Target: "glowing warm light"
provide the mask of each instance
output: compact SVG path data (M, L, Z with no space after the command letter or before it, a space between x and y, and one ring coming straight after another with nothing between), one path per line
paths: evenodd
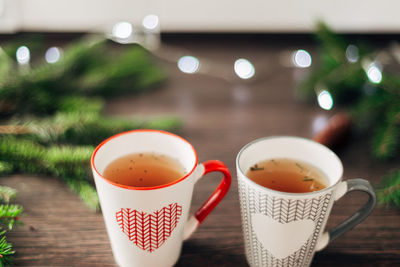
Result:
M300 49L301 50L297 50L293 55L293 64L297 67L302 68L306 68L310 67L312 63L312 59L311 56L306 50Z
M55 47L51 47L46 51L45 58L46 62L50 63L51 64L55 63L60 60L61 56L61 50L59 48Z
M146 16L145 16L142 22L143 27L149 30L153 30L157 28L159 24L159 20L158 16L154 15L148 15Z
M127 22L119 22L115 24L113 28L112 33L114 37L122 39L126 39L132 35L133 29L131 23Z
M198 71L200 65L199 61L196 57L190 56L184 56L179 59L177 64L179 69L183 72L186 73L194 73Z
M345 54L347 59L350 63L354 63L358 61L359 55L359 50L357 46L353 45L349 45L347 46Z
M377 84L381 82L382 80L382 73L379 67L374 63L373 63L371 64L370 64L366 72L369 80L373 83Z
M322 90L318 95L318 103L321 108L326 110L330 110L332 108L333 104L333 100L331 94L326 90Z
M19 64L25 64L29 63L30 59L30 51L26 46L22 46L18 48L16 52L16 58Z
M234 62L234 70L237 75L242 79L248 79L254 76L255 72L255 69L252 63L246 59L242 58L239 59Z

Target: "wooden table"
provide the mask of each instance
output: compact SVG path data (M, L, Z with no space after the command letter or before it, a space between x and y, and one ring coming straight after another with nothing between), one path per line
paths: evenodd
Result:
M285 53L294 49L305 48L315 54L315 46L310 42L310 38L273 36L266 37L240 36L171 36L165 40L166 44L186 49L202 59L207 59L217 63L228 73L232 74L234 60L242 56L252 61L256 69L256 76L248 82L236 78L231 82L211 76L199 74L190 75L180 72L173 63L162 63L171 75L168 84L162 88L142 95L115 99L109 102L106 112L111 115L136 116L155 116L169 114L180 116L185 124L180 134L192 143L197 150L200 160L217 159L224 161L232 172L233 180L232 186L226 197L189 240L184 243L181 258L176 266L246 266L243 244L234 160L239 149L248 142L259 137L275 135L292 135L311 138L316 118L325 118L337 112L336 107L330 112L321 110L316 103L304 104L296 100L293 89L297 79L307 71L283 66L281 63ZM10 232L8 239L16 248L15 265L20 266L115 266L101 213L93 213L58 179L51 177L16 176L1 178L2 183L16 188L19 192L16 202L24 206L25 210L22 220L24 225ZM378 206L369 218L353 230L332 243L324 250L316 254L312 266L400 266L400 211ZM354 140L338 152L343 161L345 179L359 177L367 179L376 187L385 172L395 167L395 163L378 163L370 158L367 140ZM352 193L338 202L334 208L328 224L328 228L337 224L358 209L366 199L362 194ZM196 185L192 206L193 210L199 207L219 182L219 176L211 174Z

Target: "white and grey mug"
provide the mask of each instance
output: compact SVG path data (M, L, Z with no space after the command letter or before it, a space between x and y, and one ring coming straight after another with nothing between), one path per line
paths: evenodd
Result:
M316 251L323 249L332 241L344 233L350 230L366 218L372 211L376 203L376 197L373 189L367 180L359 179L354 179L342 181L343 168L340 159L330 150L326 147L313 141L297 137L278 136L259 139L244 146L238 154L236 161L243 231L244 235L246 257L250 266L309 266ZM322 190L308 193L289 193L273 190L259 185L248 178L246 174L250 167L262 160L285 158L306 162L320 169L326 176L330 184ZM328 232L323 232L334 202L347 193L355 190L361 191L370 195L367 203L357 212L342 223Z

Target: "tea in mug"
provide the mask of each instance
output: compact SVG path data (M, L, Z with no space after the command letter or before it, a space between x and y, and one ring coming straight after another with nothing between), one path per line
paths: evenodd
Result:
M131 154L118 158L107 165L103 173L103 177L115 183L128 186L139 187L150 187L168 184L183 177L186 174L184 168L178 160L165 155L149 152L151 153L137 153Z
M282 158L280 159L270 159L259 162L253 165L247 172L247 177L259 185L278 191L292 193L304 193L318 191L330 186L328 180L322 171L316 167L301 161L290 159Z

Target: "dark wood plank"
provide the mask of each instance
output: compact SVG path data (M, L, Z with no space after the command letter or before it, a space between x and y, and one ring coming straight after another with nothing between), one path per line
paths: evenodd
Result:
M16 249L15 266L114 266L111 250L101 214L89 211L79 198L69 190L63 182L51 177L18 176L2 178L2 184L14 187L19 192L16 202L24 206L24 213L21 219L24 224L9 233L9 240Z
M253 61L257 74L254 80L248 82L236 79L231 83L206 75L189 75L179 72L174 64L163 63L170 74L169 83L158 90L137 96L118 98L109 101L106 112L111 115L148 117L169 114L180 116L185 124L180 134L194 144L201 161L209 159L220 159L227 164L233 175L232 188L226 197L192 237L184 244L181 258L176 266L247 266L244 252L234 163L236 154L243 145L256 138L273 135L291 135L311 137L313 120L319 116L331 116L337 109L330 112L322 111L315 103L310 105L297 102L293 90L296 78L306 70L296 70L280 65L282 53L292 49L305 48L314 51L314 47L303 41L282 42L282 40L230 38L211 40L194 38L175 41L169 38L168 44L179 46L202 58L212 59L232 71L235 58L245 57ZM26 224L12 231L8 237L18 251L14 262L19 266L110 266L114 264L101 213L90 212L78 198L62 182L50 177L15 176L2 179L2 183L15 187L20 192L17 202L25 206L25 213L22 219ZM316 254L312 266L394 266L400 264L400 211L377 207L371 216L353 230L331 244L323 251ZM377 185L385 172L394 167L394 163L378 163L369 158L367 140L354 140L338 152L345 166L345 179L359 177L370 180L372 184ZM328 224L328 228L337 224L361 206L365 199L362 194L354 193L339 201L335 206ZM219 182L218 175L209 174L196 185L192 206L193 210L200 206Z

